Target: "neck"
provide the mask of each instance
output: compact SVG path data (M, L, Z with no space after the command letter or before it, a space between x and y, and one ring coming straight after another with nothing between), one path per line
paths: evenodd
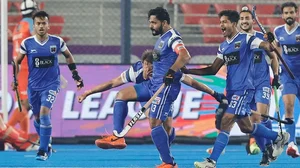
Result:
M164 34L165 33L171 29L173 28L170 26L169 26L165 29L164 30L162 34Z
M36 36L39 41L42 42L46 40L47 38L48 40L48 34L46 34L42 36L41 36L37 34Z
M295 22L291 25L286 24L286 29L287 27L288 31L290 31L295 27L297 23Z
M251 29L247 31L246 31L242 29L241 28L242 32L247 33L254 34L255 32L253 28Z
M231 35L226 38L229 40L230 40L239 32L235 29L234 29Z

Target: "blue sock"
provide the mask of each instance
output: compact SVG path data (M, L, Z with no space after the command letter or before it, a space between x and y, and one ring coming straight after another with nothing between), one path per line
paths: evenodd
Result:
M293 118L284 118L288 121L293 121L293 124L285 124L286 131L290 134L289 144L291 142L294 142L296 144L295 134L295 130L296 128L295 123Z
M213 150L212 153L209 158L217 162L217 161L221 154L224 149L228 143L229 141L229 133L225 131L221 131L218 135L214 144Z
M170 135L169 136L169 147L171 145L174 140L176 136L175 132L175 128L173 127Z
M128 110L127 101L120 100L116 100L114 105L113 118L114 130L115 130L119 133L123 130L125 119L128 113Z
M40 120L38 119L39 120L34 120L34 126L38 135L40 136Z
M257 123L253 124L253 132L251 133L253 136L257 136L272 140L274 142L276 139L278 135L278 133L269 129L263 125L261 124L255 124Z
M265 150L265 141L266 139L262 137L258 136L254 136L256 143L262 152L266 151Z
M48 146L50 142L51 133L52 131L52 127L50 119L50 115L41 115L40 118L40 123L41 121L40 128L40 146L39 150L41 150L45 152L48 152Z
M154 143L160 154L162 161L169 164L173 164L173 160L171 154L170 155L169 141L169 137L167 133L162 125L161 125L154 127L151 131L151 136Z
M271 131L272 129L272 121L269 119L263 119L261 123L262 124L266 127L270 129ZM267 145L267 146L273 143L272 142L270 139L265 139L265 145Z

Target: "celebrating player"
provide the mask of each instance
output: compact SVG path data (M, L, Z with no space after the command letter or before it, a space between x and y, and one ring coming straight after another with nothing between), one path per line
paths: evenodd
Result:
M282 93L282 98L284 103L285 115L285 119L288 120L293 121L293 124L289 125L285 125L285 127L290 136L288 147L286 151L287 155L291 156L291 157L295 158L300 156L297 145L295 135L296 130L296 125L294 121L294 104L296 96L300 101L300 73L299 69L300 61L300 28L299 23L296 22L297 13L298 9L297 5L293 2L287 2L282 4L281 9L282 13L282 17L286 24L276 27L274 30L275 39L279 50L282 49L282 56L284 60L294 75L296 79L292 80L286 69L282 65L282 71L280 75L280 80L282 84L283 88Z
M73 57L62 38L48 34L49 26L49 15L44 11L39 11L33 15L34 27L36 35L29 37L22 41L19 55L14 61L16 65L20 64L26 55L29 67L29 72L28 95L30 104L31 104L33 113L35 117L34 125L40 137L40 147L37 154L36 159L44 161L48 159L51 154L50 139L52 128L50 117L50 112L59 90L60 84L60 71L58 61L58 53L61 52L65 57L69 68L72 72L72 78L76 81L78 90L84 86L83 81L79 75ZM16 72L19 73L19 67L16 66Z
M148 81L152 74L152 65L153 61L152 50L146 50L142 55L142 61L139 61L131 66L128 70L124 71L120 76L86 91L78 97L78 101L81 102L88 96L95 93L105 91L122 85L129 82L137 83L133 86L130 86L121 90L118 92L114 106L114 129L119 133L123 130L124 126L125 119L128 113L127 104L128 101L148 101L148 98L144 98L144 93L143 89L139 89L139 85L143 85L142 82ZM202 91L211 95L218 101L221 102L225 97L224 95L212 90L207 86L203 84L198 82L191 77L187 75L183 75L182 79L181 77L182 82L200 91ZM120 149L124 148L127 146L124 138L118 138L113 135L96 140L95 144L99 147L105 149L115 148ZM171 130L169 142L171 144L175 137L174 128L166 128L169 124L165 124L165 129ZM168 116L167 122L172 120L172 116ZM141 102L142 107L146 102ZM150 95L147 92L146 95Z
M270 51L270 46L268 42L265 42L260 39L250 35L238 32L237 27L239 16L238 12L231 10L224 10L219 13L220 25L223 36L227 39L219 47L217 57L211 66L200 69L190 69L187 71L191 74L200 75L215 75L224 63L227 65L227 76L226 83L227 98L229 102L229 105L225 113L218 114L216 124L220 131L215 142L212 154L203 162L194 162L195 168L216 167L216 163L221 153L229 141L229 134L234 123L237 122L242 132L266 138L272 140L274 144L274 150L272 154L275 157L282 153L284 145L288 140L289 134L285 132L281 133L274 132L263 125L256 123L252 124L249 118L251 111L249 106L254 96L253 72L254 68L254 56L252 53L253 50L258 48ZM272 39L272 34L269 33L268 38Z

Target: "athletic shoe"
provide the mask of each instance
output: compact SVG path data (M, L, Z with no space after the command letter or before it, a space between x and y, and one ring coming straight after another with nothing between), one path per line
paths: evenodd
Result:
M276 139L274 143L273 141L273 148L274 146L272 156L274 157L278 157L283 151L284 150L284 146L288 141L290 137L290 134L286 132L281 132L283 133L278 133L277 139Z
M41 150L39 150L36 156L36 160L45 161L49 158L46 152L45 152Z
M260 166L268 166L269 164L269 156L268 151L264 151L266 152L263 152L262 158L260 162Z
M113 149L111 148L120 149L124 149L127 145L125 141L125 138L119 138L113 135L105 137L104 138L98 139L95 142L96 146L100 147L98 148L107 149Z
M260 149L256 143L257 142L255 142L250 145L249 141L246 146L246 151L248 155L256 155L260 153Z
M161 165L156 166L156 168L178 168L178 165L176 163L172 164L168 164L163 162Z
M211 148L209 148L205 151L209 154L212 154L213 148L212 146ZM225 149L224 149L221 154L225 154Z
M298 149L298 148L295 144L294 142L290 142L288 145L288 147L286 151L287 155L291 156L292 158L296 158L300 156Z
M200 162L195 161L194 164L195 168L216 168L216 162L214 160L207 158L204 160L206 161Z
M266 145L266 149L268 152L269 161L272 162L278 159L276 158L278 157L274 157L272 156L273 152L273 145L271 144L267 146Z

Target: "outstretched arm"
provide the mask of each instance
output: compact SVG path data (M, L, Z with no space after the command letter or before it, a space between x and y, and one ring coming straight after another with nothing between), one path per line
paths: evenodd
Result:
M221 59L217 57L214 61L213 64L205 68L197 69L187 69L184 73L196 75L215 75L217 73L224 63L223 59Z
M113 88L123 85L124 83L122 79L123 74L118 77L104 83L98 85L89 90L86 90L83 94L78 97L78 102L80 103L88 96L95 93L101 92L112 89Z

